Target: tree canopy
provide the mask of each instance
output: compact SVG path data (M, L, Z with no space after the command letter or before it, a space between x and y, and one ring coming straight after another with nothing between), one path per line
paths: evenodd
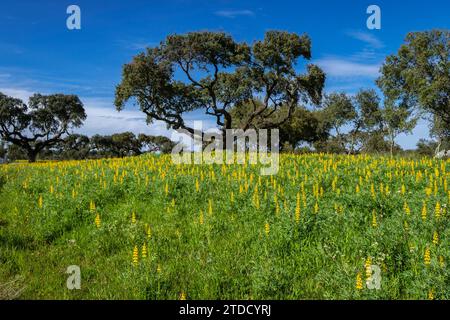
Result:
M244 105L249 108L246 119L239 119L240 128L245 130L249 128L255 118L270 110L270 114L278 113L278 117L267 117L263 127L268 128L277 128L291 117L299 102L316 104L320 103L325 79L325 75L320 68L312 64L306 65L306 73L300 74L296 71L300 57L306 60L311 59L311 42L309 36L279 31L268 31L263 40L255 42L251 45L237 42L230 36L221 32L193 32L181 35L170 35L158 47L150 48L144 53L135 56L131 62L123 67L122 81L116 88L115 104L118 110L122 110L131 98L147 116L148 122L156 120L164 121L171 129L183 129L193 136L195 130L187 125L183 117L185 113L201 109L205 114L214 118L217 125L221 130L234 128L236 120L229 111L234 107Z
M57 94L45 96L46 95L36 94L30 97L28 105L19 99L9 97L0 92L0 135L4 141L15 144L26 152L30 162L34 162L39 152L48 147L56 144L61 141L69 133L72 128L80 127L86 118L85 111L83 105L77 96L73 95L69 95Z

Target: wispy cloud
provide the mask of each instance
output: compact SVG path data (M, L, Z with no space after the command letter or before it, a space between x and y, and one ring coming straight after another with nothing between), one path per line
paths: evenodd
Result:
M374 35L372 33L361 31L350 31L346 32L347 35L353 38L361 41L374 48L379 49L384 47L384 43Z
M381 65L377 63L362 63L349 60L344 58L334 57L328 57L321 59L317 60L316 62L325 72L328 76L335 77L344 77L348 78L350 77L354 78L357 77L376 78L379 74L379 70Z
M139 50L143 50L149 47L154 47L159 45L159 43L145 40L146 39L133 39L131 40L118 40L117 43L119 46L128 50L132 50L135 51Z
M254 11L246 9L244 10L221 10L214 12L215 15L227 18L235 18L239 16L253 16L255 15Z

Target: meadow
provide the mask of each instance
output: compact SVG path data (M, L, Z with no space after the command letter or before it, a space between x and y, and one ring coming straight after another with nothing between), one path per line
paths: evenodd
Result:
M169 155L146 155L139 157L82 161L21 163L0 166L0 298L37 299L450 299L449 247L450 160L393 158L367 155L281 154L279 174L271 176L260 176L259 165L173 165ZM66 268L77 264L81 270L81 290L68 290ZM372 280L371 265L380 266L380 289L368 289L365 280Z

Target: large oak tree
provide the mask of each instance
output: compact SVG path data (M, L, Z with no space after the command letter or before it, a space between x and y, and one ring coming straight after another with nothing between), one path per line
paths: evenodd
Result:
M156 120L164 121L171 129L185 129L193 138L195 131L185 122L184 114L198 109L212 117L219 128L223 130L233 128L236 121L230 112L235 106L246 105L250 109L245 119L239 119L240 129L249 129L257 116L265 115L264 128L277 128L290 118L299 102L316 104L320 103L325 76L320 68L311 64L306 65L306 74L298 73L300 58L311 59L311 41L308 36L278 31L268 31L262 41L256 41L252 45L237 42L229 35L219 32L194 32L181 35L170 35L160 45L134 57L132 61L124 66L122 80L116 89L115 104L118 110L122 110L130 99L135 102L146 115L149 123ZM278 112L276 117L270 116Z

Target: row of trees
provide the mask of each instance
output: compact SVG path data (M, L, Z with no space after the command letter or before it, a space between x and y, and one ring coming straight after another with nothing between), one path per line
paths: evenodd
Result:
M148 152L152 152L169 153L175 145L169 138L162 136L153 136L142 134L136 135L131 132L125 132L116 134L103 136L101 135L95 135L90 138L84 135L74 134L70 134L56 143L48 145L39 152L39 158L47 160L66 160L73 159L78 160L90 158L104 158L115 157L136 156ZM27 155L26 151L17 145L12 144L7 147L0 148L0 158L7 157L11 161L22 159L27 159Z
M307 144L317 151L346 153L373 152L394 152L399 149L395 142L399 134L411 132L420 118L430 119L432 141L421 141L419 145L422 151L435 147L437 151L450 140L450 32L445 30L409 33L397 54L387 57L376 83L382 94L382 98L373 90L360 90L354 97L340 92L323 95L326 74L316 65L306 64L304 72L297 72L303 60L311 60L311 39L306 35L277 31L268 31L263 39L252 44L236 42L231 36L221 32L194 32L182 35L170 35L157 47L149 48L123 67L122 82L116 87L115 106L119 112L133 101L147 117L147 122L164 121L170 129L182 129L192 137L199 134L185 122L185 114L199 109L214 119L218 128L222 130L224 142L226 129L279 129L283 150L293 150ZM0 136L4 141L25 153L29 161L35 161L38 154L52 153L64 158L80 158L94 156L122 156L138 154L145 148L151 150L156 143L162 152L170 149L171 142L161 137L135 136L129 132L106 137L96 136L89 138L70 134L71 129L81 126L86 117L82 103L76 96L59 94L47 96L37 94L31 97L28 104L0 93Z
M304 143L310 143L316 150L351 153L376 151L393 153L398 147L395 142L399 134L411 132L420 117L431 119L431 132L438 149L449 140L450 130L450 61L450 34L448 30L434 30L426 32L409 33L397 54L387 57L376 83L383 95L380 99L374 90L361 90L354 98L342 93L332 93L323 97L325 74L318 66L307 63L305 73L296 72L302 59L311 60L311 42L308 36L276 31L267 32L264 39L251 44L238 43L225 33L199 32L170 36L158 46L136 56L131 63L124 65L122 81L116 90L116 108L121 111L129 100L135 101L147 116L149 122L159 120L166 122L171 129L183 129L194 135L194 130L186 125L182 116L186 112L201 109L216 120L217 126L223 130L233 128L246 129L250 128L261 129L279 128L283 146L287 149L296 149ZM425 143L430 145L435 142L421 141L421 147ZM184 75L184 81L179 80L179 74Z

